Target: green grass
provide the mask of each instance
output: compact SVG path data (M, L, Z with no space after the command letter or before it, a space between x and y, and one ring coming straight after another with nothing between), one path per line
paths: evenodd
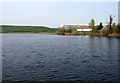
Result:
M87 35L91 35L90 34L89 30L87 33L87 31L83 32L82 31L78 32L79 34L80 35L85 35L83 34Z
M19 33L57 33L55 32L59 29L55 28L51 28L43 26L12 26L6 25L2 25L2 27L1 26L0 29L2 28L2 31L4 33L14 33L12 32Z

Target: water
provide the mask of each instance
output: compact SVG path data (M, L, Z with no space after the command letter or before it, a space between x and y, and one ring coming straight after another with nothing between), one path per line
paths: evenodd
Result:
M90 81L117 81L118 79L118 38L97 37L81 36L65 36L55 35L35 34L3 34L2 48L3 68L3 81L35 81L33 82L40 81Z

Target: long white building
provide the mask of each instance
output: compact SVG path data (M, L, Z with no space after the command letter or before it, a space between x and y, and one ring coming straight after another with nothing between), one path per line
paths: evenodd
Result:
M60 27L61 29L63 27L67 29L69 27L73 27L77 29L77 31L89 31L93 30L89 28L88 24L61 24Z
M73 27L77 29L77 31L91 31L93 29L89 28L89 25L87 24L62 24L61 23L60 28L64 27L66 29L70 27ZM103 24L103 29L106 25L107 24ZM96 26L100 25L98 24L94 25Z

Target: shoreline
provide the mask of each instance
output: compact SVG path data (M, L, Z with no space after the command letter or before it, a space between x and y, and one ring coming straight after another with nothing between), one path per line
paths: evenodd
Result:
M76 34L66 33L64 34L56 34L59 35L73 35L73 36L77 35L80 36L78 35L83 36L90 36L103 37L113 37L120 38L120 34L113 34L115 33L111 34L107 34L109 35L103 34Z
M116 35L110 34L108 36L99 34L87 35L89 34L63 34L51 33L41 33L29 32L11 32L7 33L1 32L3 33L0 32L2 34L7 34L11 33L15 34L19 33L20 34L48 34L57 35L61 35L65 36L63 35L68 36L66 35L71 36L90 36L103 37L113 37L120 38L120 34Z

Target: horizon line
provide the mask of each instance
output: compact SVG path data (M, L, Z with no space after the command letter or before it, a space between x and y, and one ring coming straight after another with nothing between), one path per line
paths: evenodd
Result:
M43 26L51 28L59 28L57 27L53 27L45 25L38 25L26 24L0 24L1 25L14 26Z

